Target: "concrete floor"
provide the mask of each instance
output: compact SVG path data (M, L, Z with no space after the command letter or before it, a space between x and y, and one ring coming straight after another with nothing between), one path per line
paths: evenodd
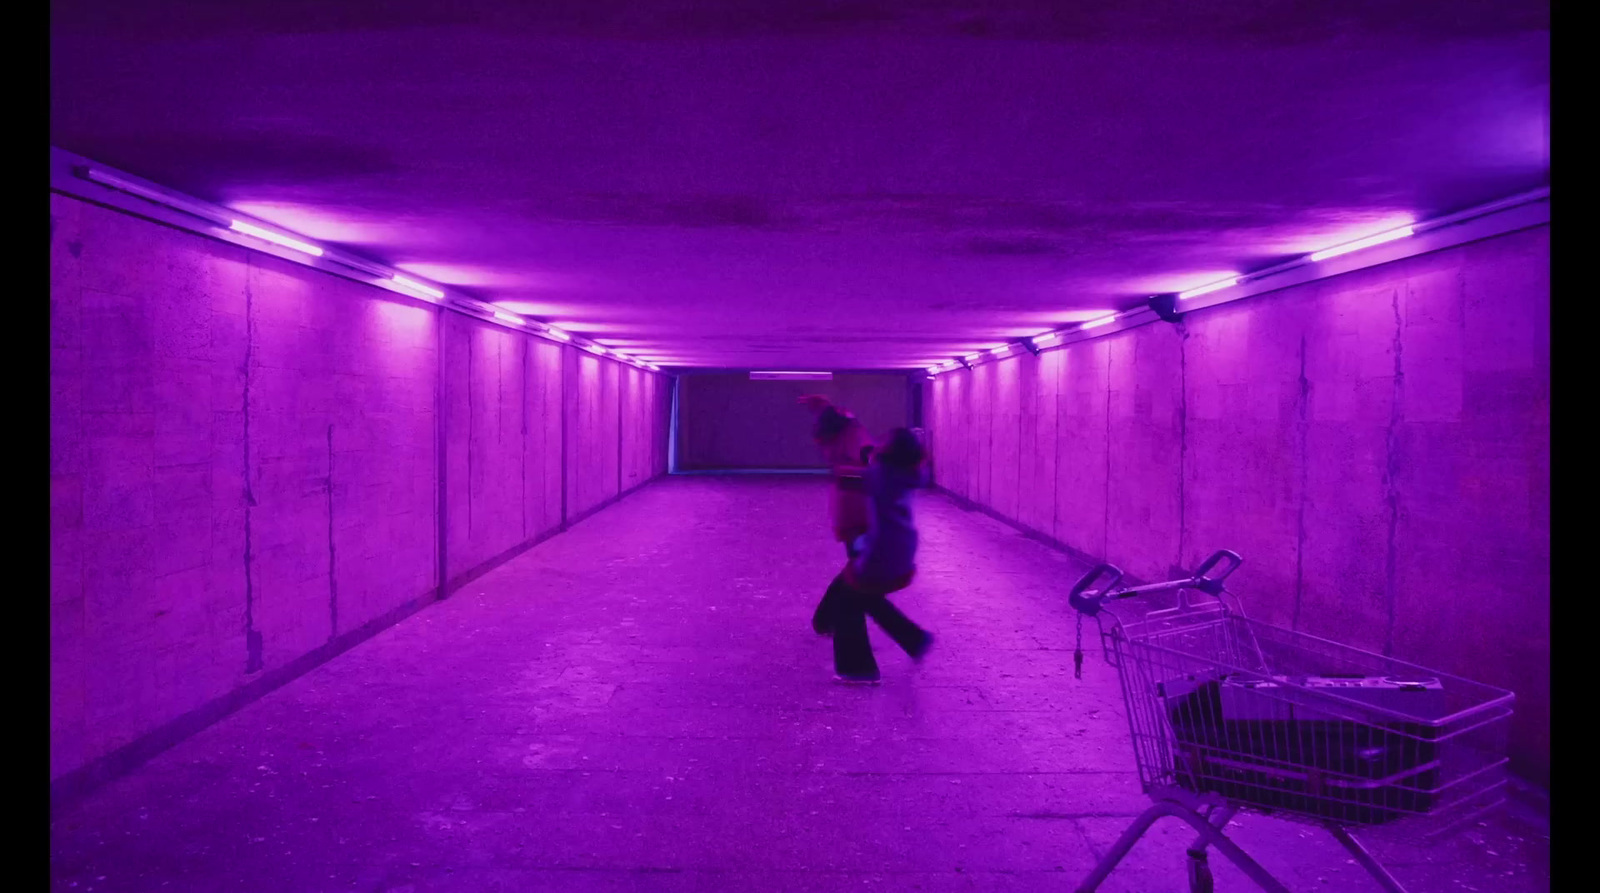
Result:
M383 891L389 893L528 891L1068 891L1146 802L1137 786L1115 672L1092 652L1080 682L1071 676L1073 624L1064 591L1081 568L1064 556L935 495L921 500L922 575L899 603L940 638L920 668L875 637L886 683L873 689L833 684L828 643L809 632L809 615L838 558L822 526L823 482L815 478L674 478L651 486L187 741L52 821L52 889L83 891ZM1548 890L1548 821L1520 805L1435 850L1381 849L1412 892ZM1378 890L1321 830L1247 816L1235 822L1234 836L1293 889ZM1186 836L1177 824L1156 827L1103 890L1182 891ZM1217 890L1253 890L1246 878L1217 859Z

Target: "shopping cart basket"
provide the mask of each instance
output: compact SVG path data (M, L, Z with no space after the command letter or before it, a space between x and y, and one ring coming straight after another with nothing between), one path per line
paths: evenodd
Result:
M1200 833L1187 852L1190 893L1211 893L1213 885L1205 851L1215 847L1267 892L1287 893L1287 889L1223 832L1240 809L1321 825L1390 893L1405 890L1351 832L1433 842L1503 803L1506 783L1505 745L1514 696L1507 691L1249 619L1223 582L1242 563L1238 554L1219 550L1190 577L1124 588L1120 570L1108 564L1094 568L1076 582L1068 599L1079 615L1075 671L1081 676L1083 618L1096 619L1106 660L1119 673L1141 785L1154 804L1132 823L1077 890L1094 892L1155 821L1170 816L1184 820ZM1161 593L1176 593L1176 603L1154 608L1148 598ZM1130 599L1114 612L1109 605Z

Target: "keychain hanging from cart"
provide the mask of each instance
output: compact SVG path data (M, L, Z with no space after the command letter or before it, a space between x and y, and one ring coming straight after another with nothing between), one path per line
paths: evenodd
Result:
M1080 611L1076 619L1076 643L1073 657L1074 669L1074 679L1081 679L1083 662L1084 657L1082 647L1082 637L1083 615Z
M1082 645L1083 622L1085 615L1098 615L1103 601L1108 598L1117 598L1120 594L1115 588L1123 575L1119 568L1103 563L1082 576L1073 587L1069 596L1069 602L1077 613L1075 647L1073 657L1075 679L1081 679L1084 656ZM1090 586L1103 579L1105 584L1092 591Z

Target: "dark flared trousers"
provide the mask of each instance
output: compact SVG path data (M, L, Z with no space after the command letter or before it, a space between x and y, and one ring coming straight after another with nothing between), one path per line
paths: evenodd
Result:
M836 673L848 677L874 679L880 674L868 638L865 618L869 617L911 657L920 657L926 650L931 637L884 596L863 594L843 586L833 614L833 647Z
M836 577L825 592L813 615L813 630L820 635L830 635L834 628L834 613L846 588L841 578ZM855 547L856 540L853 539L845 543L847 561L855 559L860 551Z
M814 612L813 627L818 634L832 634L836 672L844 676L874 678L879 671L871 649L866 628L866 618L871 617L908 655L917 656L924 652L930 640L929 634L912 621L884 596L863 594L850 587L840 574L833 580ZM847 545L848 558L854 559L857 553L852 543Z

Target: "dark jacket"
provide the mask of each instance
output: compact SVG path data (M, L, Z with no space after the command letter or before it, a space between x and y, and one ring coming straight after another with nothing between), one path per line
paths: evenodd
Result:
M904 469L873 461L866 468L863 478L870 507L870 529L858 540L859 552L846 569L846 581L861 591L884 593L902 589L911 582L915 572L915 556L920 540L912 518L911 501L913 491L925 484L924 468Z

